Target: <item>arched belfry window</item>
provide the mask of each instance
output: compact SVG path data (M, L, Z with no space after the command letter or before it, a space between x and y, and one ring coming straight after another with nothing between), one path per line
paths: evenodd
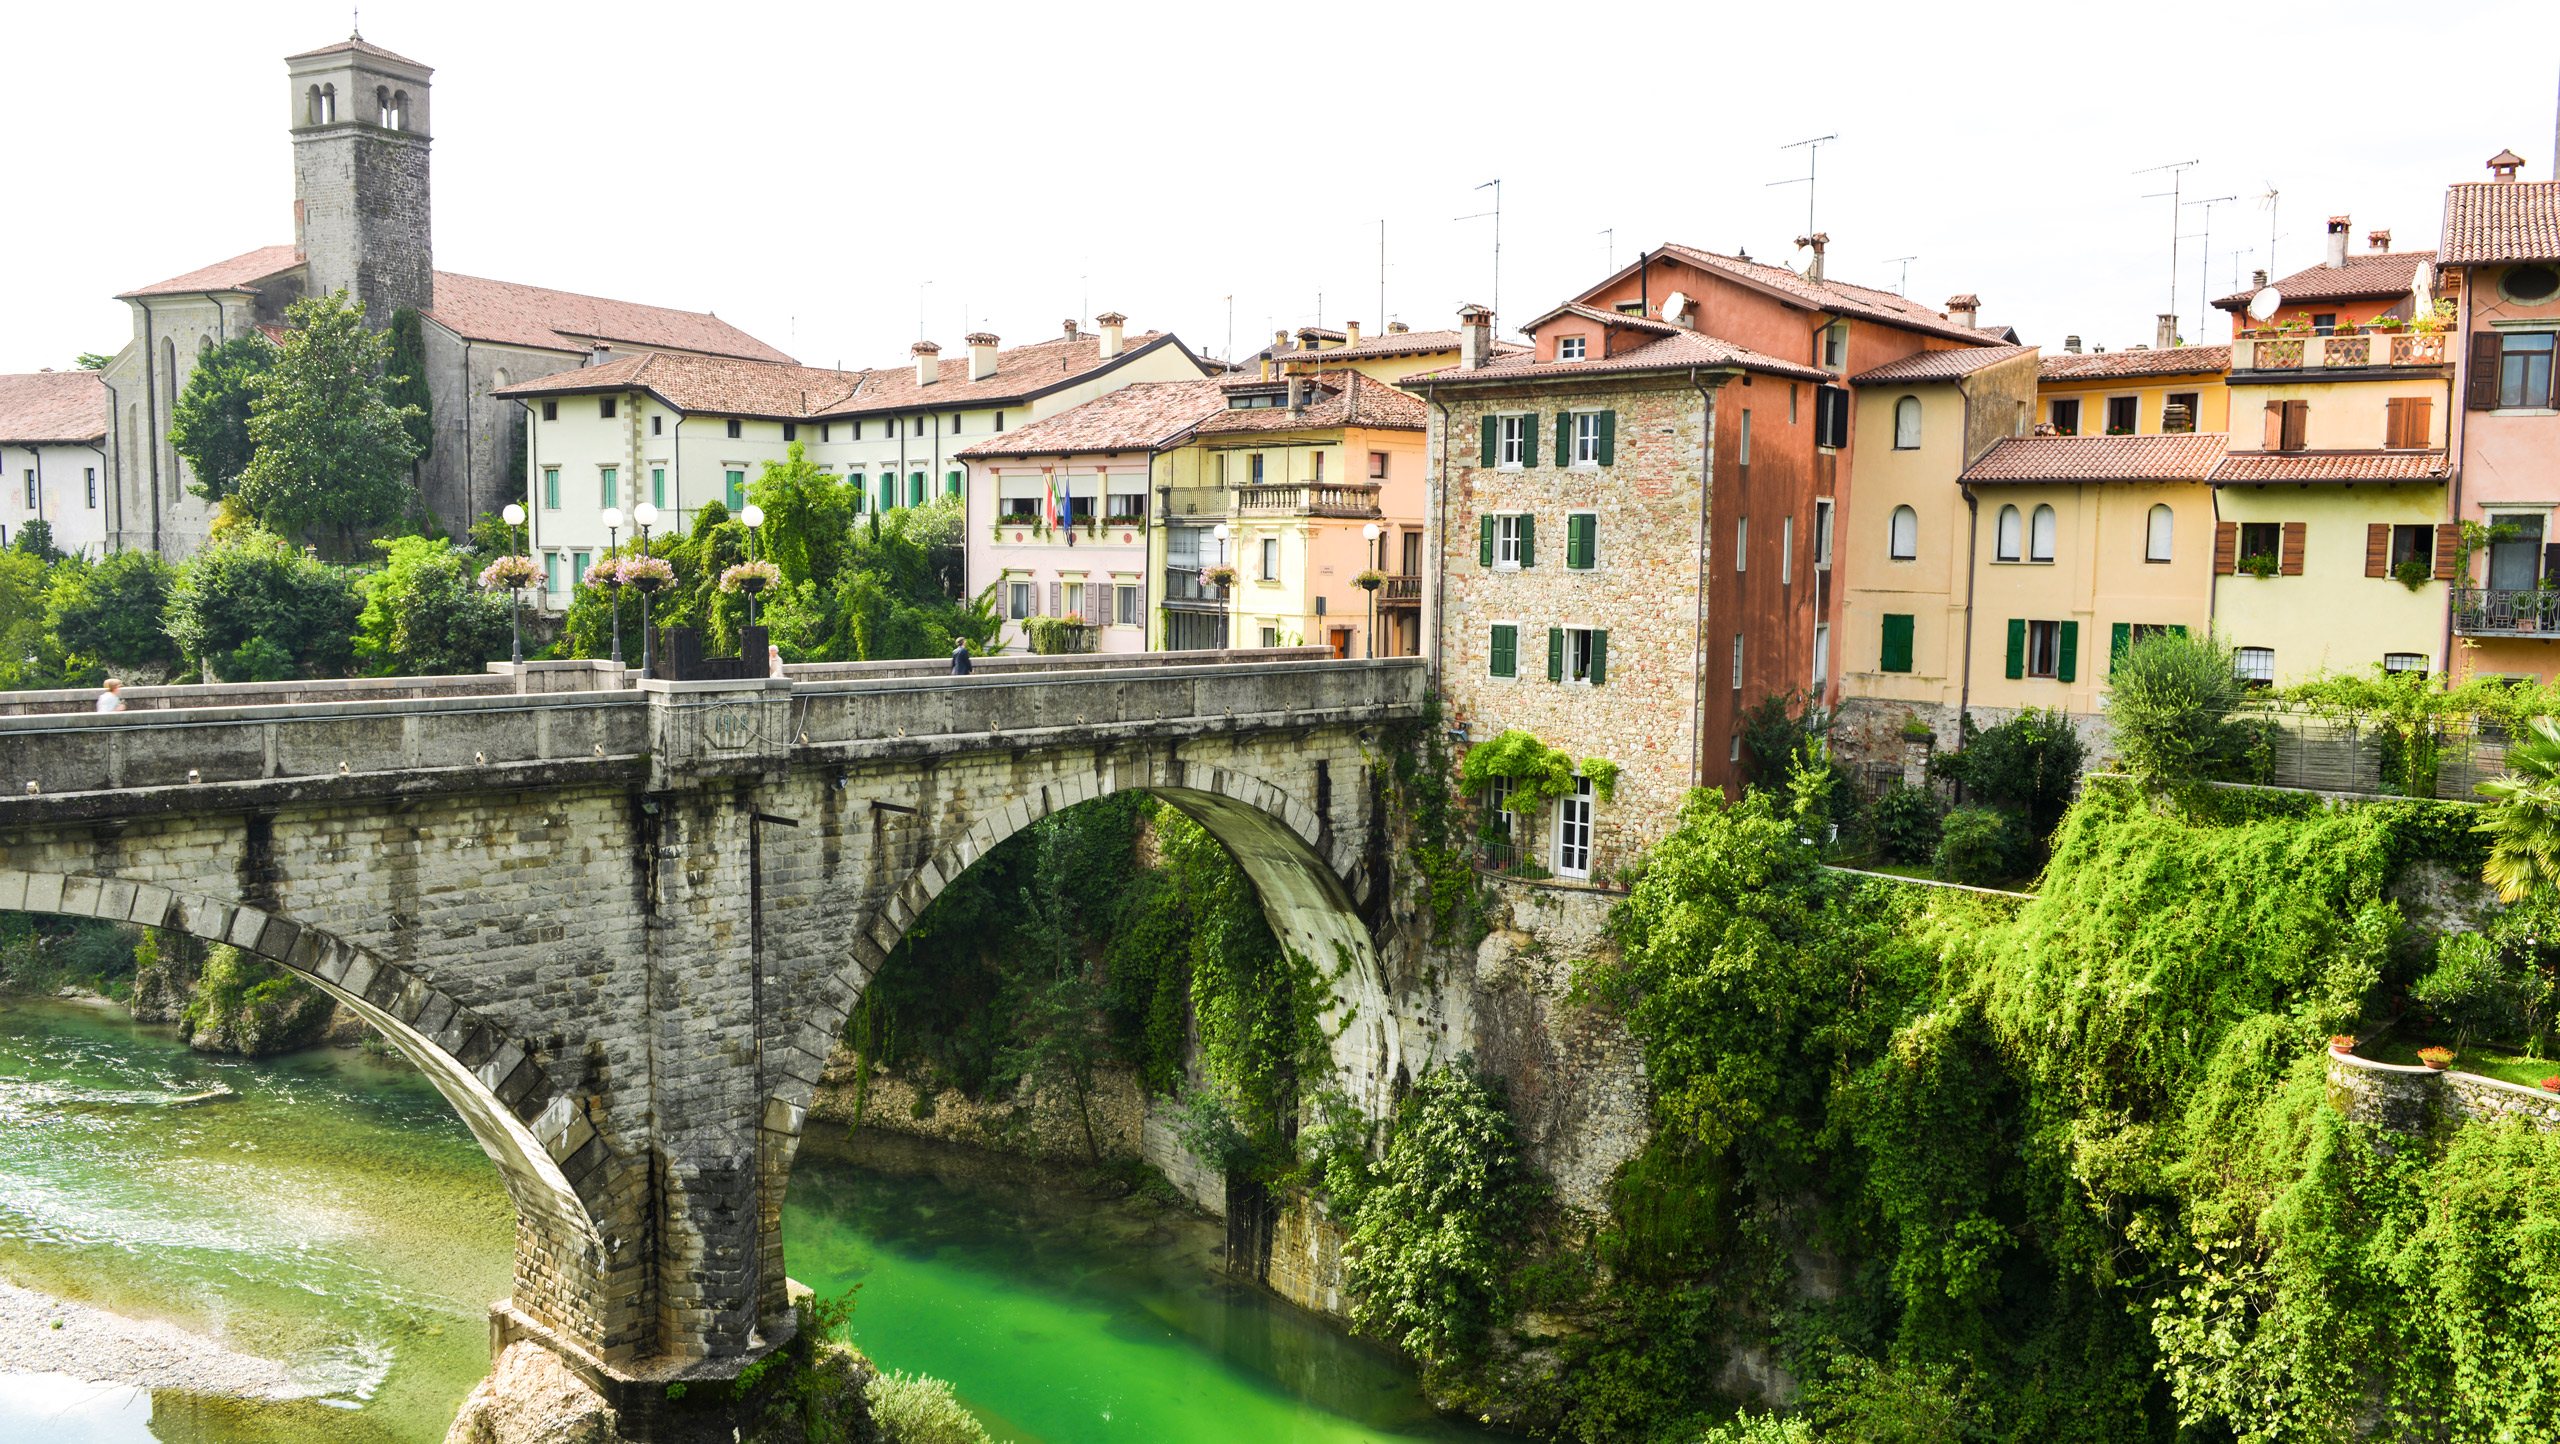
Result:
M392 105L388 88L378 86L376 90L377 124L389 129L393 124Z
M319 87L317 124L335 123L336 119L336 99L334 83Z
M316 125L323 123L321 89L316 84L308 88L306 108L306 125Z
M389 127L396 130L405 130L409 109L409 99L405 91L395 91L392 97L390 118L388 122Z

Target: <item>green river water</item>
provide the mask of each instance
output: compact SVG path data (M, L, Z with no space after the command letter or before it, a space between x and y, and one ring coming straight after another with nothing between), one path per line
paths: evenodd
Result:
M426 1080L395 1060L329 1049L258 1061L206 1057L108 1007L0 998L0 1280L133 1317L167 1320L290 1367L293 1399L240 1403L91 1385L57 1376L0 1375L0 1439L65 1444L434 1444L486 1364L486 1305L509 1289L512 1213L492 1167ZM999 1438L1023 1444L1214 1440L1232 1444L1310 1444L1490 1438L1435 1418L1398 1362L1214 1271L1217 1229L1174 1211L1098 1202L975 1157L899 1144L882 1151L813 1125L785 1209L785 1242L793 1276L828 1294L861 1285L851 1336L880 1366L949 1378ZM221 1086L232 1100L172 1108L169 1100Z

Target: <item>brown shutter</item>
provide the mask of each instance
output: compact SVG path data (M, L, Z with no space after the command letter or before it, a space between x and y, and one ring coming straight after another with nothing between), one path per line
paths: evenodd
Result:
M2390 524L2368 524L2368 536L2364 575L2368 578L2386 578L2389 574L2389 556L2392 531Z
M2430 445L2432 428L2432 401L2430 397L2404 398L2402 405L2402 418L2407 433L2406 446L2411 449L2425 449Z
M2235 522L2222 522L2217 524L2214 560L2214 574L2219 575L2235 575L2236 569L2239 524Z
M2386 428L2385 449L2402 449L2406 447L2405 398L2388 398L2386 402Z
M2299 576L2304 574L2304 556L2307 524L2298 522L2283 523L2280 562L2280 574L2286 576Z
M2493 409L2497 404L2499 373L2502 360L2502 339L2497 332L2483 331L2472 334L2466 395L2466 408L2473 410Z
M2433 578L2441 580L2454 579L2455 568L2461 545L2461 528L2457 523L2438 524L2435 529Z
M2284 403L2282 450L2290 451L2305 449L2307 433L2307 401L2293 400Z
M2263 449L2270 452L2278 451L2283 448L2286 408L2285 403L2279 400L2271 400L2265 403L2265 421L2262 442Z

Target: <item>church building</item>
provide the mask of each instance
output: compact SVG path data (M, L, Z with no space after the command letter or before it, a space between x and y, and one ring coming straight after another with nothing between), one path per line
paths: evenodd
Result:
M402 308L422 317L432 398L433 448L418 470L424 500L454 534L525 491L523 410L489 393L512 384L641 352L789 364L791 358L718 317L434 270L431 250L431 68L355 37L286 59L295 198L291 244L269 245L121 294L132 312L133 339L105 370L107 455L113 478L103 519L108 549L149 548L175 560L205 543L214 507L188 489L195 480L167 440L172 411L200 354L252 330L280 336L288 306L306 296L344 290L379 330Z

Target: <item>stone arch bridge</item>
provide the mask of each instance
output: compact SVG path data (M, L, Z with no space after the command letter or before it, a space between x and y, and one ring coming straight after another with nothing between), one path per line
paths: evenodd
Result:
M358 1011L431 1075L499 1166L518 1214L513 1296L493 1309L493 1343L537 1337L616 1403L664 1399L664 1382L729 1376L789 1334L779 1212L804 1117L827 1054L866 981L932 897L974 860L1037 817L1117 790L1146 788L1195 818L1236 852L1282 938L1321 961L1353 960L1337 995L1341 1081L1378 1110L1399 1064L1370 930L1387 890L1377 774L1386 725L1420 716L1427 680L1419 661L1336 661L1303 651L990 660L965 678L898 663L821 665L750 682L638 682L586 663L503 669L488 677L136 691L133 711L97 715L82 694L20 695L0 722L0 906L176 928L277 961Z

